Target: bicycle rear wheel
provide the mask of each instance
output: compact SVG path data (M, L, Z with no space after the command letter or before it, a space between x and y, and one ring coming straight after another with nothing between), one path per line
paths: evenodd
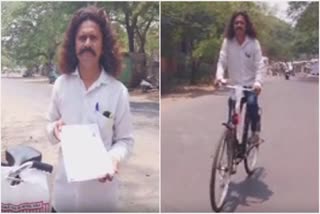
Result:
M226 130L219 141L215 154L213 162L210 183L210 198L212 209L217 212L221 211L225 202L226 194L227 196L229 186L232 169L232 152L231 144L230 131Z

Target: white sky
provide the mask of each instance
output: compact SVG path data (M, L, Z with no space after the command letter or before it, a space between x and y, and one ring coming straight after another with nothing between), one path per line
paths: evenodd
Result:
M269 1L265 3L267 3L267 5L268 5L272 8L276 9L276 13L275 15L279 18L287 22L292 22L287 16L287 15L286 11L289 5L288 6L288 1Z

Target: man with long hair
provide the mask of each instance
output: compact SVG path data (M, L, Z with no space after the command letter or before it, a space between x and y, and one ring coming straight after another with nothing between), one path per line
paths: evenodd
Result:
M258 95L260 94L262 85L262 78L265 71L265 66L263 60L262 53L259 41L256 38L257 35L254 27L247 13L242 11L234 13L225 31L225 35L219 57L216 76L216 84L223 83L224 81L224 71L227 70L229 75L229 80L231 84L239 85L247 87L253 87L256 93L245 92L245 98L247 105L248 112L252 122L251 129L253 133L252 140L256 141L259 139L260 125L260 119L258 101Z
M54 144L60 143L60 133L63 125L96 123L99 127L100 132L104 145L112 160L115 171L119 170L118 166L131 152L134 142L132 135L132 126L128 91L126 87L116 79L121 69L121 61L116 39L112 31L110 22L104 10L91 6L78 10L73 16L66 31L59 57L59 64L62 75L54 83L48 116L49 122L47 129L50 142ZM71 183L67 181L63 157L60 151L56 177L53 192L53 208L59 212L100 212L115 211L118 198L118 180L116 175L107 174L103 177L93 180ZM74 149L77 150L77 142L74 142Z

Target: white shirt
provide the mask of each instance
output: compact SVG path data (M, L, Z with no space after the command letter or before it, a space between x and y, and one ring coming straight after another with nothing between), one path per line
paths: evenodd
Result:
M78 69L73 73L68 75L64 74L57 78L53 87L52 95L48 115L49 122L47 129L49 139L52 144L59 143L54 134L54 128L55 122L61 118L65 124L80 124L97 123L106 149L111 156L120 162L127 158L131 151L134 143L132 131L132 125L128 92L125 86L120 82L108 74L103 69L98 79L86 90L85 86L79 75ZM59 163L55 180L54 188L53 205L56 210L60 212L82 212L86 211L93 212L99 212L115 211L118 197L117 191L118 189L118 181L116 175L111 182L102 183L97 180L93 180L82 182L68 183L67 180L62 154L60 148ZM101 114L105 111L109 111L114 117L108 118ZM96 111L96 105L99 105L99 112ZM77 149L76 141L73 149Z
M218 62L216 75L216 79L223 79L224 74L225 70L228 70L230 83L233 84L245 86L251 86L255 84L262 86L262 79L265 72L265 66L263 60L260 44L258 40L249 38L250 37L246 36L245 40L241 46L235 38L229 40L225 38L221 48Z

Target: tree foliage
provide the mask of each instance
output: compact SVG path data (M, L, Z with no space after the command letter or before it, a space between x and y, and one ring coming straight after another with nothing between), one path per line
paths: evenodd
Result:
M161 53L163 58L169 58L175 60L178 64L181 63L181 55L184 55L184 62L186 68L191 68L190 81L194 83L195 73L201 76L201 71L200 67L201 63L211 64L214 72L220 49L223 38L223 34L233 12L241 10L247 11L255 27L258 34L258 40L260 41L264 55L274 60L284 60L296 58L303 52L308 53L315 53L318 49L318 17L318 2L306 3L295 2L291 3L290 14L297 22L296 27L276 17L274 9L262 2L243 2L163 2L161 5ZM178 72L184 72L183 67L178 65L176 68ZM305 31L305 37L301 34Z
M289 2L288 14L296 21L295 28L295 33L296 31L294 46L294 51L298 57L300 53L301 54L312 55L318 55L319 45L319 2Z
M169 56L174 54L171 47L181 46L187 40L193 44L192 50L195 51L194 57L199 58L203 58L207 61L209 60L206 56L211 56L211 60L218 54L214 53L220 49L215 46L223 40L223 33L225 28L228 23L232 13L237 10L245 10L249 13L258 33L258 38L263 45L266 54L272 53L270 54L278 57L285 48L274 49L276 46L271 43L276 39L281 44L285 41L289 41L294 36L290 25L272 15L270 11L264 12L266 6L263 4L256 4L252 2L215 2L214 4L210 2L193 3L177 2L167 2L162 4L162 51L163 55Z
M109 14L112 19L113 20L121 25L125 29L127 34L128 48L128 52L136 52L145 53L145 47L149 31L154 30L158 27L159 15L159 4L156 2L99 2L98 5L107 7L109 10Z
M2 4L2 16L6 20L1 23L5 23L2 27L2 39L3 53L16 62L15 64L29 66L33 64L38 64L42 62L49 63L53 61L57 48L61 42L63 34L72 11L81 6L81 3L74 4L58 2L54 4L47 2L43 3L35 2L7 2ZM57 11L65 11L62 13L57 13Z
M158 3L154 2L2 2L2 56L6 59L2 62L2 66L14 66L18 65L28 67L48 63L52 63L56 60L56 56L59 45L62 43L65 30L74 12L80 8L93 4L99 7L104 7L112 18L112 23L117 33L118 38L124 50L133 51L137 50L144 53L147 47L148 54L151 52L150 48L156 48L159 43L158 36ZM129 36L128 25L133 34ZM137 43L136 48L131 48L134 43Z

